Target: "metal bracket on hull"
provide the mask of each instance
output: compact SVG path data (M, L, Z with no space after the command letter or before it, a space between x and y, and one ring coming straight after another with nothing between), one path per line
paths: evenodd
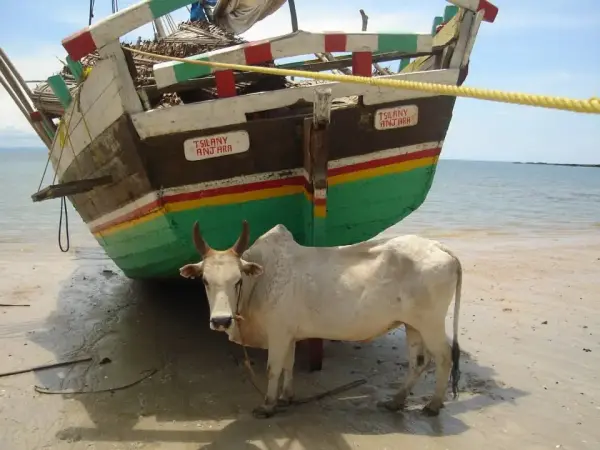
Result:
M113 182L112 176L104 176L96 178L80 180L64 183L49 186L37 192L31 196L33 202L37 202L52 199L83 193L90 191L96 187L106 185Z

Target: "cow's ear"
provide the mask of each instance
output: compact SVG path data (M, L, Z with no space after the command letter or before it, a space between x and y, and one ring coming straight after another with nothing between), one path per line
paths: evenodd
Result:
M182 277L189 278L193 279L202 277L203 271L203 262L196 264L189 264L184 266L180 268L180 274Z
M243 273L249 276L257 277L263 274L263 267L258 264L251 262L243 261L242 259L242 269Z

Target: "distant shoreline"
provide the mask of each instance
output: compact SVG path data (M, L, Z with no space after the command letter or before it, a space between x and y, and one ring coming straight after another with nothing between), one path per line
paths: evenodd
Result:
M534 162L513 162L513 164L517 164L538 165L545 165L558 166L579 167L585 167L600 168L600 164L582 164L560 163L556 163Z

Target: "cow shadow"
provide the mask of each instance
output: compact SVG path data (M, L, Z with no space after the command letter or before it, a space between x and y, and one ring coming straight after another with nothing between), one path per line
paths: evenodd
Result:
M241 347L229 342L225 334L211 331L208 325L208 309L202 286L192 282L140 282L126 279L107 258L83 258L70 278L62 283L56 309L47 319L45 328L30 338L39 345L53 352L58 360L90 355L94 362L37 372L37 384L53 390L109 390L103 393L61 394L80 403L88 414L86 418L73 417L58 435L60 439L72 441L154 443L158 442L197 443L202 448L288 448L294 440L304 448L351 448L345 435L378 435L395 434L440 436L461 434L469 428L460 418L461 413L513 400L526 394L493 381L494 371L480 365L463 353L462 393L458 400L449 399L439 418L427 418L418 411L433 390L434 378L431 370L416 386L407 411L395 414L378 409L376 403L397 390L406 372L404 332L400 329L370 343L326 342L324 367L321 372L308 372L307 354L299 348L295 370L295 389L298 397L306 397L360 379L368 380L363 385L320 401L290 408L269 420L254 419L249 412L263 400L251 383ZM263 390L265 386L266 351L250 349L249 357L258 377L257 384Z

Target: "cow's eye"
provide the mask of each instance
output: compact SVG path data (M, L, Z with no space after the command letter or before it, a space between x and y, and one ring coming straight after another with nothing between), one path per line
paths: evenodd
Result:
M237 291L238 290L241 288L242 280L243 279L241 279L237 281L235 285Z
M207 280L205 280L207 279L203 277L202 280L205 286L208 287L209 284Z

